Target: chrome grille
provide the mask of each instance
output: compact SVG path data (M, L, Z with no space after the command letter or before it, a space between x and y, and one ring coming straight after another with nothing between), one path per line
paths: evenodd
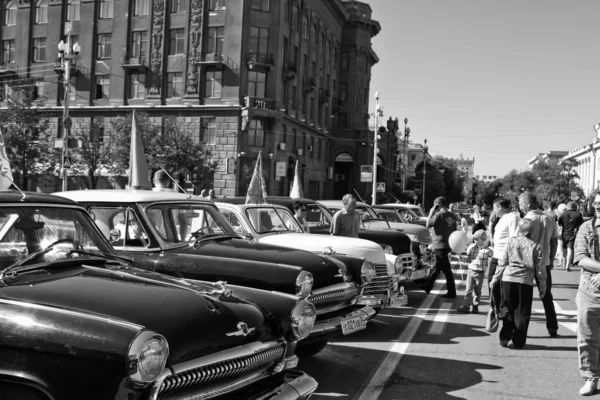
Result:
M415 261L414 257L412 253L405 253L403 254L398 255L398 256L402 265L402 267L400 271L402 271L405 269L414 269L415 265Z
M170 375L165 378L160 386L158 398L162 400L182 398L189 399L207 399L223 393L222 383L226 380L229 391L235 390L240 387L241 382L254 382L256 377L266 374L267 369L282 359L285 349L285 344L279 344L255 353L189 369L175 375ZM189 397L189 391L194 391L194 397ZM216 390L215 386L217 382L220 389ZM182 397L185 391L187 397Z
M371 282L365 285L364 284L363 295L383 294L387 294L387 291L391 288L392 284L391 276L388 273L387 266L384 262L384 264L375 264L373 265L376 272L376 276L372 280Z
M321 303L328 303L336 301L349 300L358 294L358 290L355 286L351 288L341 289L324 292L311 295L307 300L311 302L316 306Z

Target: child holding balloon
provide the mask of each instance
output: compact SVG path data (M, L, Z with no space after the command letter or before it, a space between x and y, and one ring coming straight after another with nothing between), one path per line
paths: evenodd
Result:
M485 278L485 274L492 256L493 252L490 248L486 246L487 235L484 229L479 229L473 235L474 243L467 248L467 256L468 270L465 297L465 303L457 309L458 312L465 313L479 313L478 305L480 301L483 282Z

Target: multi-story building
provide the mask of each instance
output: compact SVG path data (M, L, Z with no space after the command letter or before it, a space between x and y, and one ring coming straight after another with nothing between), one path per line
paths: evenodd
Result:
M575 169L578 175L576 181L583 190L586 196L588 196L596 189L600 188L600 173L597 172L600 166L600 160L598 160L598 151L600 148L600 133L598 133L591 143L579 146L569 151L567 155L562 158L561 161L568 160L575 160L577 164Z
M564 157L568 155L569 151L551 151L546 153L538 153L527 162L528 169L532 169L534 165L540 162L545 162L549 160L558 162Z
M218 164L214 177L207 182L193 182L198 192L201 187L214 187L218 195L244 195L259 151L263 154L263 170L269 194L288 194L295 162L299 159L306 196L323 199L333 195L334 186L344 193L356 186L360 165L372 163L372 153L364 143L373 138L367 124L371 67L379 60L371 48L371 38L381 30L379 24L371 19L371 8L359 1L320 0L4 0L0 9L2 55L0 61L0 79L5 87L33 81L53 115L52 129L57 138L62 138L63 86L53 70L59 41L78 43L82 49L76 58L71 81L70 114L73 122L71 136L94 121L105 125L105 135L111 135L110 118L130 115L134 109L145 112L159 124L162 118L176 118L185 123L195 137L212 148ZM382 163L393 167L392 145L381 153Z

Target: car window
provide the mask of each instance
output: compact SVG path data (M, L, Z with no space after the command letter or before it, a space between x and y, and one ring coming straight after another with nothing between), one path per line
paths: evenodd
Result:
M329 225L328 212L317 204L307 204L306 220L309 227Z
M132 208L128 207L114 206L116 207L91 207L89 210L93 220L103 234L115 248L143 248L149 246L149 237L135 212Z
M245 210L253 229L258 233L280 232L284 231L303 232L302 228L298 224L294 217L288 210L269 208L260 208L249 208Z
M221 213L233 228L236 233L242 233L245 231L244 226L243 226L241 221L235 213L228 211L223 210Z

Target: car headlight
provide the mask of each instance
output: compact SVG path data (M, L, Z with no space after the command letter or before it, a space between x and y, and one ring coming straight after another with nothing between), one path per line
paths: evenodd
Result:
M169 353L169 348L166 339L161 335L152 331L141 331L133 340L129 347L127 361L127 369L130 379L137 384L147 384L152 382L158 378L162 373L165 367Z
M393 248L391 246L387 245L386 245L383 247L385 254L393 254Z
M313 304L305 300L300 300L293 309L291 316L291 325L294 336L299 340L306 338L312 330L316 319L316 310Z
M394 268L396 272L396 273L400 274L403 272L404 268L403 260L402 257L398 256L394 264Z
M376 272L371 262L367 260L364 260L361 269L361 277L364 284L369 283L370 283L373 278L376 274Z
M296 295L304 299L310 295L314 282L313 275L309 272L305 271L301 271L298 276L296 282Z

